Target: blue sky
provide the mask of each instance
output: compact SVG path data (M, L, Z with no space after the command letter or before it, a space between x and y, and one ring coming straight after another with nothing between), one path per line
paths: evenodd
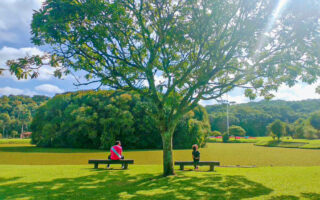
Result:
M41 54L44 50L34 46L30 41L30 26L33 10L36 10L40 8L43 0L0 0L0 67L4 67L5 63L8 59L13 59L29 55ZM53 77L53 70L49 67L45 67L41 69L39 78L30 80L19 80L7 73L1 76L0 77L0 95L8 95L12 94L16 95L20 94L29 95L42 95L53 96L58 93L83 89L95 88L94 86L84 87L78 87L74 86L75 80L71 75L61 80ZM320 81L315 85L298 84L292 88L285 86L281 87L278 92L273 93L276 95L275 99L292 100L315 99L320 97L320 95L315 93L315 89L317 85L320 85ZM228 100L240 103L248 102L249 101L243 94L243 90L237 89L228 94ZM216 103L215 101L204 101L200 103L204 105Z

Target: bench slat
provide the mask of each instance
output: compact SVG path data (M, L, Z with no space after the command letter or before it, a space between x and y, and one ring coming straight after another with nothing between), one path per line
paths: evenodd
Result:
M201 161L197 164L201 166L204 165L211 165L220 166L220 162L214 161ZM177 161L176 160L175 165L192 165L195 163L192 161Z
M220 166L220 162L214 161L202 161L198 162L199 167L200 166L209 165L210 167L209 171L214 171L214 166ZM180 170L184 170L184 165L194 165L194 162L192 161L177 161L176 160L175 165L180 165Z
M88 163L91 164L96 164L94 163L103 164L124 164L122 163L129 164L134 164L134 160L89 160Z

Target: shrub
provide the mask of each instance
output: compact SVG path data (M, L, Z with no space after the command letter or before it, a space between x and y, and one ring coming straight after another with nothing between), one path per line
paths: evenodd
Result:
M222 139L223 143L227 143L229 140L229 134L225 133L222 135Z
M306 126L303 131L304 133L304 138L309 139L317 139L318 137L317 138L317 133L318 131L311 126Z
M222 136L222 133L218 131L214 130L216 131L211 131L210 134L210 136L215 136L213 137Z
M11 135L14 139L17 135L18 137L18 132L14 130L12 132L11 130Z
M229 127L229 134L234 136L236 140L237 135L238 136L245 136L246 132L242 127L233 125Z

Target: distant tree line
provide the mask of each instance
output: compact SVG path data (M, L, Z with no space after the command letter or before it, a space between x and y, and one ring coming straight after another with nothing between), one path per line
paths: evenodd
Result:
M80 92L58 95L46 103L50 97L42 96L0 96L0 137L18 137L23 131L33 131L33 142L39 146L74 147L101 148L107 148L117 139L121 139L128 148L161 148L162 142L157 129L155 117L156 113L150 102L137 94L118 91L82 91ZM264 101L230 106L229 114L230 122L229 136L272 136L279 139L284 136L296 138L320 139L320 100L290 101ZM173 139L175 148L186 148L195 143L204 146L207 135L221 135L226 132L226 105L214 105L204 108L199 106L185 116L179 123Z
M162 148L162 142L155 117L157 115L156 110L148 100L133 92L111 91L104 91L80 91L73 93L58 95L51 99L45 104L38 109L32 122L31 128L33 132L32 137L32 142L38 146L47 147L68 147L91 148L99 148L103 149L108 148L117 140L121 140L122 145L127 149L158 149ZM175 131L173 141L174 148L189 148L195 143L203 146L210 131L210 125L208 116L205 108L198 106L185 115L178 125Z
M32 97L26 96L15 96L11 95L9 96L4 96L0 97L0 137L8 138L9 137L18 137L22 132L30 130L30 125L34 114L37 109L42 103L46 102L49 98L45 96L39 96L37 95Z
M234 105L230 107L229 117L230 121L230 125L234 125L241 126L246 132L246 136L265 136L270 135L270 124L277 120L285 123L286 135L295 137L296 138L307 138L312 139L319 138L316 131L317 129L311 126L312 121L314 125L319 124L319 116L314 114L316 111L320 111L320 100L289 101L284 101L278 100L276 101L270 101L250 102L250 103ZM214 105L205 107L209 115L210 122L212 131L218 131L222 133L226 133L226 105ZM311 116L313 116L313 120L311 120Z
M273 122L267 126L268 131L271 136L278 139L279 142L280 138L286 136L294 138L316 139L320 139L320 111L313 113L309 115L309 117L305 119L301 118L297 119L295 122L291 123L287 123L282 121L278 119Z

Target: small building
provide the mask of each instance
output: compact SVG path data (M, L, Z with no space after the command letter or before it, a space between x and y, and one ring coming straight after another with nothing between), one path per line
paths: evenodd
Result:
M32 132L23 132L20 136L21 139L28 138L30 138L32 134Z

